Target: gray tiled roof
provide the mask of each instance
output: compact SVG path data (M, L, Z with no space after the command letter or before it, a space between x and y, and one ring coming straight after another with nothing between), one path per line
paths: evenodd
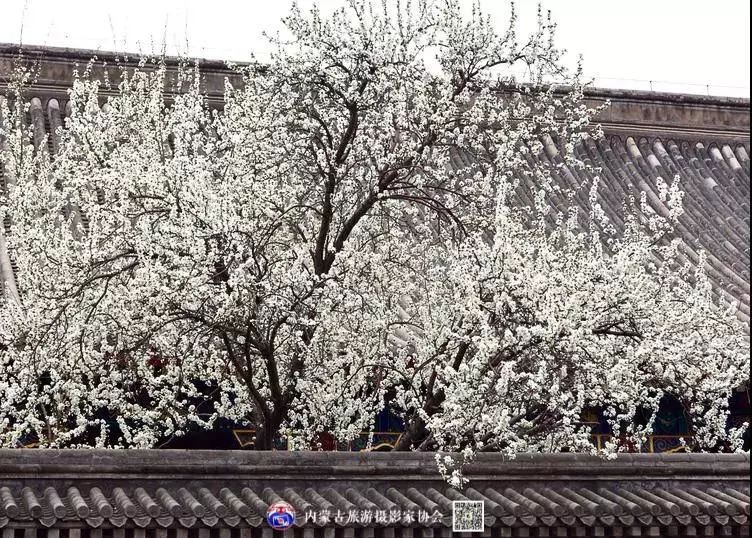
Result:
M701 250L707 254L708 274L718 290L739 303L739 318L748 324L750 319L750 164L748 143L728 143L668 138L607 135L601 139L587 139L576 144L575 155L589 167L567 166L556 143L550 137L543 140L543 149L528 158L549 166L555 185L561 188L574 190L583 185L590 185L594 175L600 176L599 189L604 209L617 230L623 227L623 204L630 193L638 199L640 192L646 192L648 204L660 214L667 215L669 210L659 199L658 181L670 182L679 174L684 193L684 213L681 217L676 231L681 241L681 252L686 260L697 266ZM537 188L529 174L519 174L521 181L515 197L519 206L533 205L533 194ZM566 194L553 192L548 199L555 210L566 210ZM575 201L587 215L588 188L578 188Z
M575 147L578 158L597 169L587 172L565 165L556 143L550 139L542 140L544 149L528 158L550 165L558 187L569 189L587 182L596 173L601 176L601 193L605 201L605 209L618 228L622 221L622 204L628 192L647 191L649 205L660 212L666 211L658 197L657 178L668 181L679 173L685 193L685 213L678 228L684 255L688 261L696 263L701 250L708 254L709 273L718 291L740 302L739 318L748 324L750 319L750 100L628 91L591 90L585 95L592 106L610 99L610 105L598 118L606 134L602 140L584 140ZM26 56L36 61L36 86L32 91L31 121L35 127L35 142L41 141L45 133L50 133L49 148L53 153L59 144L54 130L64 122L67 95L76 65L89 60L95 52L49 47L25 47ZM203 60L203 84L210 104L221 106L225 77L239 84L239 78L219 61ZM0 44L0 90L5 84L18 52L17 45ZM517 203L528 205L532 204L531 191L535 187L526 174L522 174ZM96 51L98 59L112 64L119 57L112 53ZM564 197L551 196L551 204L558 209L565 207ZM583 206L587 204L587 189L581 189L576 201ZM94 76L102 76L101 67L94 66Z
M14 528L32 525L49 528L244 529L269 529L264 517L270 504L284 501L295 507L297 529L359 529L359 536L373 536L372 530L419 530L421 536L442 536L452 528L452 501L473 500L484 502L486 529L516 529L514 536L525 536L521 529L550 529L555 537L554 529L589 529L596 534L571 534L579 536L617 536L615 529L630 529L631 536L667 536L670 529L730 529L730 533L749 529L749 455L621 455L615 462L576 454L522 455L512 462L497 454L483 454L465 470L472 482L462 491L448 487L437 474L432 454L398 453L309 453L271 452L44 450L0 450L0 527Z
M585 139L575 146L576 157L589 166L586 170L566 165L558 146L551 138L542 139L542 151L529 154L530 164L548 164L556 184L562 189L578 189L576 200L584 209L587 205L588 189L579 187L590 182L595 174L601 177L600 190L606 212L618 229L623 223L623 205L626 195L646 191L649 205L659 213L666 213L667 209L658 197L658 178L670 182L678 173L684 193L685 210L677 231L682 240L681 252L690 263L697 264L701 250L707 253L709 274L717 289L727 297L739 302L739 318L748 324L750 319L750 140L736 136L699 138L641 136L628 136L621 127L620 134L607 134L603 139ZM45 99L37 97L31 100L30 119L33 125L37 145L49 132L49 150L54 153L60 138L54 135L56 128L63 124L65 106L54 98ZM537 188L530 176L523 172L517 194L517 204L532 205L533 191ZM563 210L567 203L565 194L552 193L550 201L554 209ZM456 155L454 165L459 167L468 164Z
M486 526L568 527L591 526L703 526L748 525L750 505L749 491L739 487L718 486L682 487L647 487L609 483L599 487L531 486L524 484L482 488L470 487L463 491L439 487L397 489L393 487L300 487L252 489L248 487L222 488L191 487L125 488L117 487L109 489L105 481L101 486L34 489L28 486L19 489L0 486L0 527L19 522L35 522L46 527L84 522L88 526L190 528L198 526L219 527L257 527L265 525L266 510L275 502L284 501L296 508L296 525L315 527L364 527L411 526L436 528L451 527L452 501L471 500L484 501Z

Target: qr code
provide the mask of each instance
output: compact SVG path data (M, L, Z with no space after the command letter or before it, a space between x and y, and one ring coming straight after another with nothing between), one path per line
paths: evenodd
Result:
M453 519L453 532L483 532L484 528L484 503L481 501L453 501Z

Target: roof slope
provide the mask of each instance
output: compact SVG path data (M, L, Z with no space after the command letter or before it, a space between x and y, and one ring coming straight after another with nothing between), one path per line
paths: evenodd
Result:
M587 172L566 166L554 140L543 140L543 150L533 157L552 165L551 171L560 188L572 189L590 180L596 172L601 176L600 188L607 214L618 228L621 221L622 203L629 192L645 191L650 205L659 213L665 210L658 197L658 179L670 180L678 173L685 195L685 214L681 217L678 233L682 240L682 251L687 260L696 265L701 250L707 253L709 275L719 292L739 302L739 318L748 325L750 320L750 119L749 100L627 91L591 90L586 96L592 106L608 100L611 104L598 118L606 135L602 140L584 140L576 146L578 158L600 170ZM63 124L67 97L75 65L89 61L95 54L101 62L115 63L116 55L111 53L40 47L24 49L24 54L37 62L37 78L32 93L31 119L37 142ZM221 106L224 79L237 77L220 62L206 60L203 69L204 90L210 103ZM18 46L0 44L0 91L8 77L18 53ZM534 186L527 177L523 177L517 193L519 204L531 205ZM0 272L9 275L8 257L0 251ZM587 191L580 188L578 204L587 207ZM553 198L551 203L558 209L564 208L564 201ZM56 136L50 136L50 150L56 150ZM93 76L103 67L97 63Z
M639 192L646 192L648 203L657 213L667 215L669 210L659 198L659 181L672 181L678 174L684 193L684 213L680 218L676 232L681 241L680 249L685 260L696 266L702 251L707 255L707 271L717 290L727 298L739 302L739 318L748 324L750 320L750 161L748 144L705 140L607 134L601 139L586 139L575 146L576 157L588 166L584 168L568 166L555 142L550 138L543 140L543 149L534 158L544 163L552 175L556 186L577 192L574 202L587 214L588 208L588 190L579 187L591 184L595 175L600 176L599 191L604 210L617 229L623 228L623 205L630 193L639 198ZM532 206L537 187L531 177L522 172L515 202L521 206ZM565 195L552 192L549 199L554 209L564 212L569 203Z
M465 469L471 483L462 491L448 488L438 475L431 453L232 452L194 451L0 450L0 528L17 526L180 529L211 528L238 529L247 536L268 527L265 518L271 504L282 501L293 506L297 514L294 536L314 536L313 529L321 529L326 537L337 536L335 529L350 529L344 536L374 536L374 528L384 536L393 536L396 528L402 536L450 536L454 501L480 500L484 505L484 524L490 535L530 536L530 529L549 529L552 536L615 536L628 529L629 536L689 535L703 529L706 536L749 529L749 455L621 455L615 462L574 454L522 455L512 462L499 455L482 455Z

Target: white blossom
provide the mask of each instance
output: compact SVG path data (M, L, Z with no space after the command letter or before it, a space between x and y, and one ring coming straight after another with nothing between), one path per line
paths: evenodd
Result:
M726 429L729 396L749 377L749 342L730 305L717 304L703 264L687 266L671 233L682 208L678 177L657 185L665 211L658 213L642 199L625 200L624 229L618 234L601 207L597 181L588 186L589 214L577 213L573 193L563 193L544 166L531 169L525 152L543 150L542 140L555 140L572 166L574 143L594 130L578 73L566 75L553 42L554 25L541 13L539 31L525 40L516 33L516 15L502 34L477 7L466 17L455 0L388 1L353 0L330 16L293 9L270 65L242 67L243 85L227 84L223 110L212 111L201 92L199 67L181 66L182 89L175 92L164 61L143 60L138 70L122 67L114 94L106 99L88 69L75 79L59 153L53 158L34 148L21 97L1 102L0 156L10 184L0 203L0 215L10 223L5 240L17 266L17 290L0 310L0 444L13 446L31 432L42 446L154 446L193 427L211 427L219 417L255 424L258 448L271 448L274 435L285 434L293 447L307 447L324 430L345 442L374 427L374 416L386 406L406 420L400 448L451 450L468 462L477 451L596 451L581 420L585 409L603 408L616 436L603 453L623 450L622 437L640 445L653 428L633 421L638 409L656 410L664 394L677 398L692 415L696 448L712 449L723 441L739 451L743 431ZM511 201L522 169L533 176L539 191L527 208ZM454 459L436 461L456 486L463 483ZM528 67L532 84L518 85L510 74L521 63ZM572 201L567 214L551 212L551 193ZM542 84L565 77L570 91Z

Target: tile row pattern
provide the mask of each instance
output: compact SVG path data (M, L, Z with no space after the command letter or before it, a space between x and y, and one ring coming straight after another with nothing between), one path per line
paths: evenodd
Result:
M668 208L659 200L659 180L669 181L679 174L685 195L685 210L677 230L682 241L681 250L687 261L697 265L701 250L707 254L708 270L718 293L739 302L739 318L748 326L750 318L750 144L707 142L699 140L652 139L619 135L595 139L588 138L576 144L575 153L588 169L567 165L557 142L545 136L540 147L528 153L529 168L547 166L561 191L576 190L575 203L585 210L588 204L588 189L581 187L590 183L595 175L600 176L600 191L605 211L617 229L623 225L623 202L627 196L644 192L651 207L660 214L666 214ZM48 133L46 150L54 154L59 146L58 128L64 125L66 105L55 99L32 98L28 121L34 126L34 141L39 148ZM516 202L521 205L533 205L533 193L537 188L532 175L523 170L519 174L520 184L516 192ZM549 200L555 211L564 211L568 202L565 193L552 192ZM470 163L460 155L454 155L453 166L462 168Z
M726 485L641 488L629 486L616 487L612 481L607 487L553 487L524 485L501 488L470 487L462 493L453 489L418 487L380 489L355 487L344 489L326 487L319 489L226 487L216 490L200 487L116 488L92 487L88 489L47 487L41 492L28 487L14 488L0 485L0 528L23 522L33 522L45 528L79 522L90 528L108 527L151 528L237 528L266 526L265 516L270 504L283 501L292 505L298 515L295 525L299 527L452 527L452 501L475 500L484 502L486 527L622 527L749 526L750 498L748 489Z
M602 206L612 224L618 231L624 227L624 202L632 195L638 200L643 191L649 206L658 214L667 216L669 209L660 199L659 182L672 182L677 175L684 194L684 211L676 229L683 261L698 266L701 251L707 255L707 272L719 294L738 303L738 318L748 326L750 319L750 151L749 144L722 144L697 141L607 135L600 139L586 138L574 145L574 156L585 166L572 166L565 160L560 145L550 137L543 137L539 148L529 147L527 167L518 173L519 184L514 194L514 202L520 206L534 206L534 195L538 189L532 170L543 168L552 176L554 189L548 194L548 201L555 213L565 213L573 202L578 208L582 219L589 211L589 187L596 175L599 179L599 193ZM466 157L456 153L452 165L459 168L472 164ZM571 203L568 198L569 191L575 194Z

